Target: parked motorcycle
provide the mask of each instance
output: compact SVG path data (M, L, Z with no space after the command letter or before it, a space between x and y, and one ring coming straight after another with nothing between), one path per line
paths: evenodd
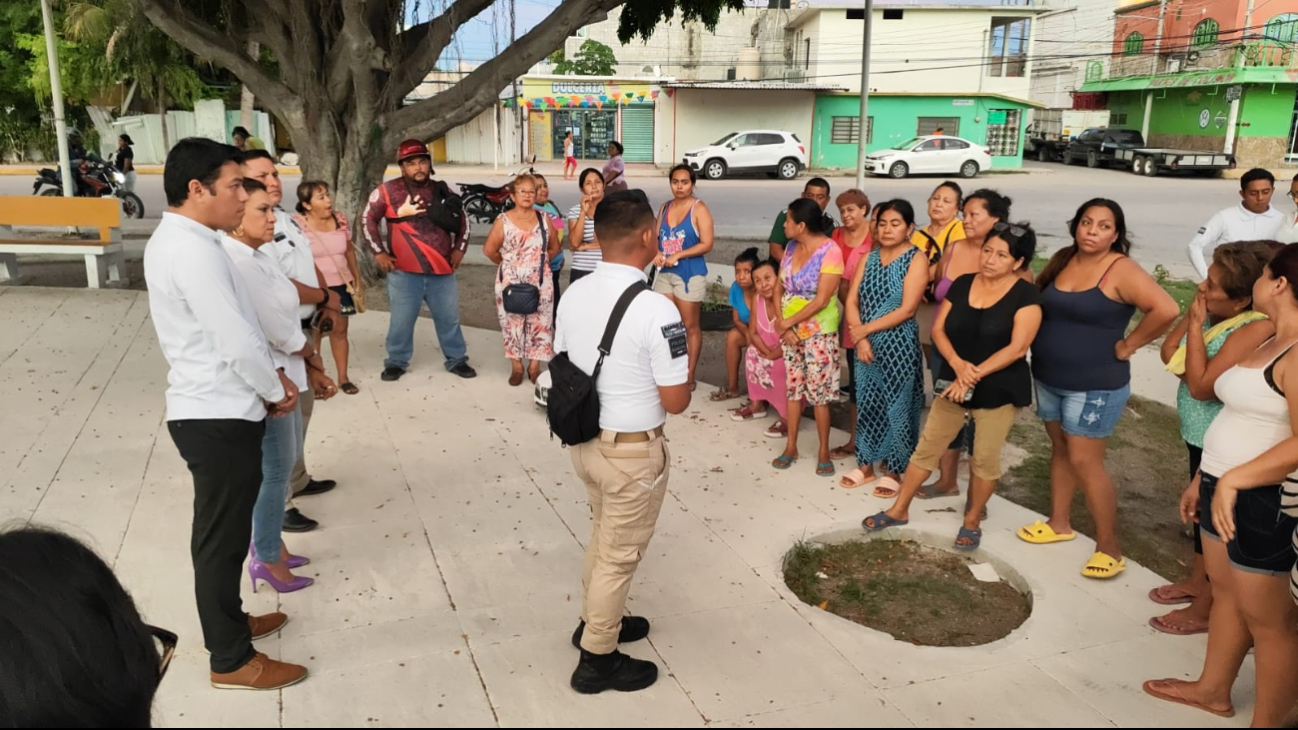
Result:
M492 224L501 213L514 207L508 184L501 186L477 184L456 183L460 190L463 201L463 208L470 221L481 223ZM536 158L534 154L524 166L511 173L511 180L522 174L535 174L534 166Z
M125 175L110 163L105 161L94 153L90 151L82 161L75 173L76 180L75 193L77 197L116 197L120 199L123 213L127 218L140 219L144 217L145 211L143 202L137 195L123 189L126 180ZM51 168L41 168L33 185L33 195L48 196L61 196L63 192L60 172Z

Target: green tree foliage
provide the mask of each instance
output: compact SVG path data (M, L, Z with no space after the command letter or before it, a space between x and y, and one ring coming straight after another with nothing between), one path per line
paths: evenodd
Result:
M589 38L582 44L572 60L567 60L562 49L550 57L556 74L565 75L596 76L611 76L615 74L617 62L613 51L609 46Z

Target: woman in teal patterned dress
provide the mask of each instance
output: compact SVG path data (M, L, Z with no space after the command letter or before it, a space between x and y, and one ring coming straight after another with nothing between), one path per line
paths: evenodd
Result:
M907 201L898 199L882 203L876 210L879 221L875 249L859 263L849 290L858 294L849 298L848 320L852 342L856 342L857 355L854 373L858 402L856 437L857 468L843 477L839 486L852 489L876 480L875 463L880 463L884 475L875 489L875 496L895 497L903 473L918 442L921 413L924 405L923 361L916 315L928 282L928 262L909 241L915 225L914 210Z

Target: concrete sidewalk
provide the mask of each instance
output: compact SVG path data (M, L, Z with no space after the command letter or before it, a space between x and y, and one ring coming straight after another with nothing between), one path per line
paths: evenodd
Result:
M761 436L762 423L733 424L722 407L699 396L689 411L668 421L674 472L659 529L634 585L629 609L655 621L650 640L624 648L662 667L660 683L642 693L581 698L566 686L577 656L568 642L579 612L581 554L590 529L583 487L574 480L567 452L551 439L529 389L503 387L508 372L495 332L465 332L480 378L465 382L443 372L429 322L421 321L414 369L398 384L379 381L386 314L372 313L353 319L353 375L363 392L318 406L307 449L313 473L340 481L338 490L300 503L323 527L312 534L286 536L294 552L311 556L316 586L292 595L244 592L249 611L285 610L292 618L282 636L259 642L259 650L310 666L310 680L281 692L258 694L211 691L194 607L188 550L191 484L163 423L166 364L159 355L144 292L0 288L0 378L8 385L0 430L0 521L17 518L60 527L89 540L114 567L149 621L181 635L180 650L157 698L158 724L170 727L534 726L1243 727L1248 723L1253 683L1250 659L1236 688L1237 717L1229 722L1144 696L1143 679L1197 674L1206 641L1156 634L1145 622L1160 609L1145 594L1162 580L1137 565L1107 584L1083 579L1078 571L1095 546L1087 539L1051 547L1027 546L1012 531L1037 516L998 498L991 505L982 554L1021 573L1033 591L1033 616L1011 636L988 646L966 649L913 647L802 604L782 585L780 558L796 540L847 530L888 503L815 477L805 459L786 473L768 467L779 445ZM916 510L912 529L950 541L957 530L956 514ZM814 434L804 431L802 448L813 451Z

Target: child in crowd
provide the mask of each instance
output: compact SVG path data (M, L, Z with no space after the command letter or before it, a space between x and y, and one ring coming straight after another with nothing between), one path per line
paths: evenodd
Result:
M712 392L710 399L715 402L729 400L743 395L739 388L739 373L740 365L746 349L750 346L749 327L751 303L754 296L753 271L759 260L757 248L753 247L742 251L736 258L734 264L735 280L730 287L728 300L733 312L734 327L726 333L726 363L727 387Z
M759 260L751 269L752 290L748 294L752 303L750 320L748 326L748 343L745 364L750 403L734 412L732 418L736 421L746 421L766 416L769 405L774 405L779 417L773 425L766 430L764 435L771 438L786 438L788 434L786 369L780 337L775 329L780 310L777 291L778 273L778 262L773 259Z

